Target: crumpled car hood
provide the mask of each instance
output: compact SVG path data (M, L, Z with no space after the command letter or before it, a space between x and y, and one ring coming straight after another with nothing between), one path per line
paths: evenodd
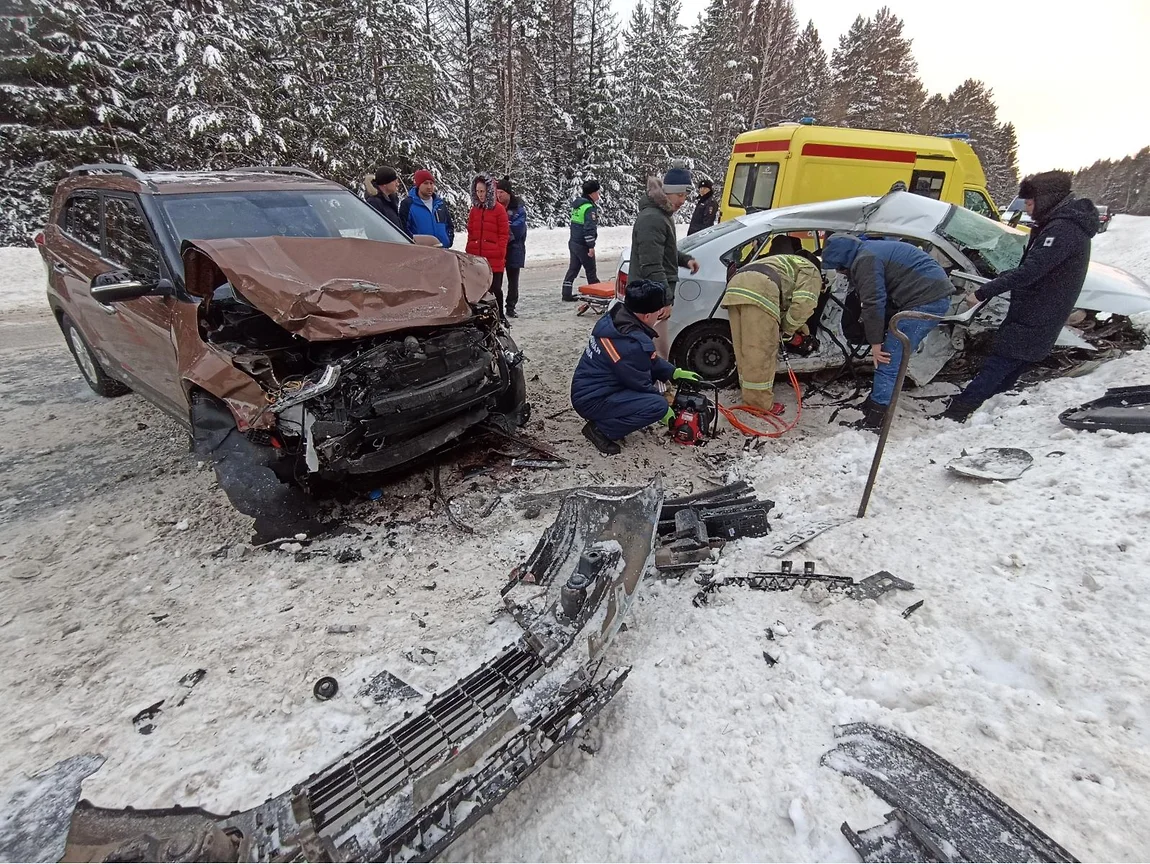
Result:
M182 251L187 291L197 297L208 298L221 282L220 273L247 301L288 331L310 341L330 341L366 337L411 328L442 326L467 320L472 314L470 304L478 302L490 289L491 273L485 261L440 249L354 238L263 237L185 241Z

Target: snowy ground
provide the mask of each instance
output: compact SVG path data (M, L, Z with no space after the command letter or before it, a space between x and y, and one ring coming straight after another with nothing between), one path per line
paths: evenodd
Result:
M587 750L567 747L448 854L453 860L855 860L838 825L870 826L889 808L860 785L818 765L838 723L866 720L906 731L971 773L1083 860L1144 860L1150 857L1150 612L1143 588L1150 573L1150 436L1073 433L1057 424L1057 413L1118 384L1150 384L1150 353L1143 350L1077 379L1060 380L993 401L966 426L937 425L908 399L891 438L868 517L824 534L793 555L825 572L862 577L884 568L918 586L873 602L724 589L707 608L692 607L693 583L650 582L612 651L611 661L635 666L623 690L595 725ZM446 492L478 536L461 535L430 502L426 471L385 490L383 500L349 505L344 516L359 533L320 544L361 549L365 561L347 565L247 547L248 523L230 511L210 472L195 467L179 429L136 396L101 401L86 389L50 321L35 307L8 298L43 296L35 253L1 250L0 293L8 310L0 321L0 450L5 480L0 499L0 678L9 730L0 743L0 789L69 755L98 751L109 761L85 783L85 795L102 806L199 804L217 812L246 807L298 781L396 718L355 698L357 682L385 668L429 692L449 684L516 632L499 608L498 589L554 514L526 521L509 504L518 492L604 482L639 482L659 471L675 492L703 488L729 471L777 502L776 535L818 517L853 515L865 481L874 436L828 423L830 408L808 407L798 431L749 453L731 432L702 450L673 449L656 435L631 436L622 456L603 461L582 439L565 400L571 368L592 323L556 301L563 264L531 259L515 334L529 356L537 435L572 456L572 469L545 473L498 468L466 480L461 467L444 470ZM942 466L965 448L1006 445L1029 448L1036 464L1013 484L985 484L957 479ZM1120 217L1094 244L1096 258L1150 278L1150 220ZM176 691L179 677L200 667L208 674L183 706L161 714L155 733L141 737L130 724L133 714ZM770 539L739 541L724 550L719 575L767 567ZM331 674L344 685L340 697L322 704L310 697L314 679ZM435 666L414 665L402 654L423 644L440 651ZM358 630L329 635L328 626L349 623ZM917 599L925 604L905 620L899 613ZM494 495L500 502L489 517L478 516Z

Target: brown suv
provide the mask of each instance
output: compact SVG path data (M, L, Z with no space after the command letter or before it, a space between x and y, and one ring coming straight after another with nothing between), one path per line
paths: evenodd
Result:
M237 509L256 517L260 533L278 533L306 522L312 505L300 491L315 480L386 471L435 450L487 419L522 426L529 414L520 355L488 294L491 273L483 260L414 243L346 188L298 168L264 167L213 173L144 173L123 164L77 167L56 189L48 224L36 239L49 271L48 299L78 365L92 389L107 397L134 390L190 428L198 452L213 459L221 484Z

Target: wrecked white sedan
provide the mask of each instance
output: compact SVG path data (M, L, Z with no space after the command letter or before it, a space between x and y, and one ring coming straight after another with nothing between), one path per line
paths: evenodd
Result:
M778 249L776 238L786 235L818 256L830 231L910 242L931 254L946 270L955 286L953 312L959 309L965 292L1019 264L1028 235L962 208L906 192L892 192L880 198L864 197L800 205L749 214L717 225L681 240L678 248L700 262L697 275L681 268L670 329L672 363L698 372L708 380L728 387L736 380L735 357L726 310L719 305L728 279L741 266ZM1071 323L1092 327L1111 317L1150 312L1150 286L1124 271L1092 262ZM807 356L790 358L796 373L833 368L862 356L866 350L848 343L841 330L842 301L847 289L846 279L828 274L832 281L814 332L818 347ZM908 378L918 386L928 383L964 346L968 338L999 324L1007 307L1006 297L996 298L972 328L941 327L932 332L909 361ZM1071 325L1061 333L1058 345L1092 351L1096 347ZM620 257L616 293L625 293L630 248Z

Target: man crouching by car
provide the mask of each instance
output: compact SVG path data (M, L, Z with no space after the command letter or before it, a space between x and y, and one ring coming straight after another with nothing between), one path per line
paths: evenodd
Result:
M597 322L573 375L571 397L574 410L587 421L581 433L604 455L617 455L620 451L619 441L628 434L658 422L667 423L674 415L655 383L686 379L700 381L696 373L679 369L657 355L654 343L654 326L666 304L664 285L655 281L637 280L628 285L624 304L615 303Z

